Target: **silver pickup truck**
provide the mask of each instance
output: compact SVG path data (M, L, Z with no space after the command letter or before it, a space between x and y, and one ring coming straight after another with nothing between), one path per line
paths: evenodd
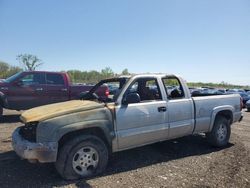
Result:
M62 177L66 179L74 179L93 176L104 171L111 153L171 139L199 133L205 133L208 141L214 146L219 147L225 146L229 141L231 130L231 126L234 122L241 121L242 117L242 103L239 95L226 95L204 96L192 97L184 80L180 77L174 75L158 74L150 74L148 75L137 75L129 77L121 77L104 80L99 83L83 96L81 100L76 100L48 105L34 108L25 112L21 115L21 119L25 125L15 129L12 138L12 144L15 151L19 156L32 162L39 162L43 163L54 162L57 170ZM110 90L110 95L106 98L101 98L94 92L104 84L109 86Z

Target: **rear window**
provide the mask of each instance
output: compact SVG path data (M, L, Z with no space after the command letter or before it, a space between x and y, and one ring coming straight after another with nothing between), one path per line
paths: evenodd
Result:
M62 75L60 74L47 74L46 77L46 84L51 85L64 85L64 80Z
M169 99L178 99L183 98L185 97L183 89L181 84L179 80L175 77L167 77L162 79L164 84L167 95Z

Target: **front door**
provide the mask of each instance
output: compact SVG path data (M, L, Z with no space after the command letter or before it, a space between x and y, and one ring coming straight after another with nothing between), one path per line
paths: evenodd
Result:
M19 79L12 83L10 87L9 86L8 100L8 104L11 109L23 110L35 107L42 105L46 103L46 93L45 74L43 73L38 72L35 72L31 73L26 73L19 78Z
M141 100L138 102L125 105L122 104L116 107L116 130L118 138L118 150L136 147L142 145L155 142L166 139L168 135L168 129L166 105L166 101L162 100L162 95L159 88L159 84L155 78L149 78L145 79L141 78L131 84L125 93L123 99L130 93L137 93L140 97Z

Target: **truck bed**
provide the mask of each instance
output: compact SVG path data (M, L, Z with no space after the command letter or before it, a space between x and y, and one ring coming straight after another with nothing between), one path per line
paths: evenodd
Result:
M214 121L211 119L211 115L213 119L213 113L215 115L220 109L221 108L225 108L234 112L233 122L237 121L240 119L241 115L241 108L238 94L234 94L230 95L220 95L200 96L192 97L193 103L194 101L195 113L196 124L195 126L194 133L205 132L209 131L212 126L211 123Z

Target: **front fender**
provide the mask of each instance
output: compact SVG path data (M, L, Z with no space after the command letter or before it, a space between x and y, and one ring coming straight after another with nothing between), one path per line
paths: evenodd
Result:
M233 112L235 111L234 107L233 107L229 105L222 105L224 106L215 107L212 112L211 117L210 125L209 128L209 132L211 132L216 118L217 114L223 111L230 111L230 112L233 116Z
M93 120L91 121L86 121L64 126L57 130L56 130L52 136L55 140L57 142L65 135L72 132L79 131L83 131L92 128L99 128L104 134L110 145L114 137L114 133L112 128L113 126L111 122L107 120Z
M65 135L71 132L73 132L85 129L92 128L100 128L109 142L111 140L113 139L114 131L113 125L112 116L111 112L106 108L99 108L97 109L96 109L67 114L62 116L56 117L39 123L37 129L37 141L40 142L57 142Z

